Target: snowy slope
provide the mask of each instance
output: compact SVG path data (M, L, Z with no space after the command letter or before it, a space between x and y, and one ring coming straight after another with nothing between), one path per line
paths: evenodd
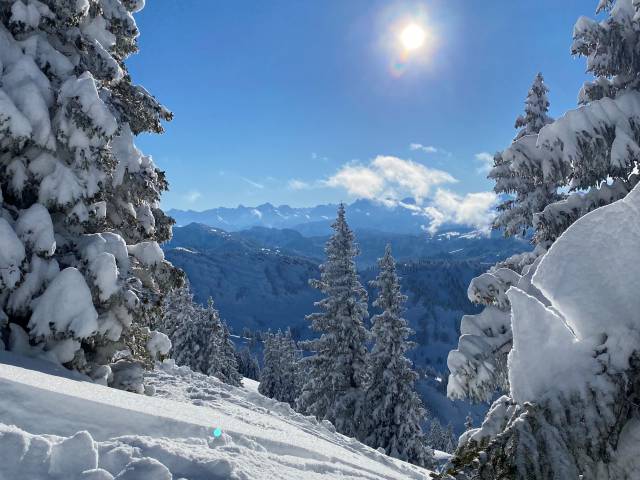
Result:
M0 356L0 480L29 479L55 479L128 480L185 478L190 480L253 479L424 479L430 477L426 470L395 460L334 432L331 427L293 412L288 406L263 397L254 390L255 384L246 389L228 386L215 379L167 364L148 374L147 381L157 389L154 397L142 396L24 368L22 359L3 352ZM29 368L51 369L48 364L29 360ZM211 434L216 427L223 431L218 439ZM98 467L106 471L84 472Z

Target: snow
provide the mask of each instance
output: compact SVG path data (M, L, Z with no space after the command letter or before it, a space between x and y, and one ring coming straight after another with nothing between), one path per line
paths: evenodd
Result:
M243 378L241 384L242 382L243 387L248 390L255 393L258 393L259 382L255 380L248 378L244 377L246 378Z
M9 97L4 91L0 90L0 112L3 112L0 116L0 139L4 139L5 134L8 133L12 136L19 138L22 137L26 139L31 135L32 131L31 126L28 120L18 109Z
M103 233L84 235L81 244L81 254L84 259L89 262L93 261L101 253L106 252L114 256L118 268L126 273L129 269L129 262L127 245L122 237L115 233L105 232Z
M640 306L640 277L630 274L630 266L640 262L638 243L640 236L640 187L636 188L623 199L588 213L569 227L540 260L529 284L522 282L508 290L507 294L512 310L513 346L509 358L509 376L512 398L519 403L539 401L549 392L580 393L603 367L595 357L593 351L605 341L608 361L615 370L625 370L640 337L640 329L637 323Z
M512 399L520 404L538 401L548 392L551 386L568 391L580 391L585 385L584 380L598 373L601 368L594 358L591 346L578 341L559 315L535 298L513 286L507 293L511 302L512 314L513 345L508 360L510 390Z
M29 246L37 253L43 254L50 257L55 252L56 244L52 220L47 209L39 203L35 203L29 208L21 212L16 224L16 232L25 245Z
M23 245L10 224L4 218L0 218L0 245L3 245L0 249L0 287L13 288L20 279L21 273L19 268L25 257L25 250Z
M134 173L139 171L142 163L142 152L134 145L134 137L128 124L123 124L121 128L121 133L112 140L111 145L113 153L118 162L113 179L113 185L117 186L122 184L126 172Z
M233 387L168 362L147 374L147 380L157 391L156 397L142 396L89 383L51 375L55 370L45 364L0 351L0 412L0 479L128 479L251 480L376 479L401 480L430 478L426 470L393 459L339 434L312 419L293 412L289 406L266 398L251 389ZM222 428L222 436L216 439L211 432L216 427ZM22 368L23 361L31 368L42 368L48 373Z
M98 464L98 453L96 445L89 433L85 431L81 431L70 437L52 446L50 459L49 474L60 477L72 478L79 472L96 469Z
M168 336L163 333L156 331L152 331L150 334L150 338L147 344L147 348L152 358L156 358L160 355L166 355L170 350L172 345L170 340Z
M142 242L135 245L127 245L128 252L132 255L142 264L146 266L152 266L164 262L164 254L157 242Z
M551 248L540 264L533 278L533 283L553 304L579 339L587 339L607 334L611 347L615 341L620 342L611 351L612 358L626 364L632 348L632 339L637 339L640 334L637 315L640 310L640 276L633 274L631 269L640 262L640 250L637 245L640 234L640 188L636 188L624 199L591 212L570 227Z
M29 328L33 336L48 336L52 334L52 325L55 332L61 333L65 332L72 333L75 338L86 338L95 333L98 329L97 319L98 315L93 305L91 293L81 273L75 268L69 267L58 274L49 285L41 296L33 300L34 308L32 315L29 321Z
M107 301L112 295L118 291L118 271L115 258L113 254L106 252L102 252L93 258L89 265L89 269L93 275L94 284L99 288L99 297L101 301Z
M89 117L95 127L95 132L90 138L85 130L67 117L57 116L58 128L69 137L69 146L80 151L88 151L90 147L99 147L102 141L99 133L112 137L116 133L118 126L116 120L98 94L96 83L91 73L87 71L78 77L71 77L62 84L59 95L58 102L65 106L72 99L77 100L83 113Z

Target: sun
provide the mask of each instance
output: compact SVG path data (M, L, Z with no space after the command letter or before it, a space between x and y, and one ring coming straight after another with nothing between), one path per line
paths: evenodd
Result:
M400 39L403 46L405 50L410 51L418 49L424 45L427 36L425 30L415 23L411 23L405 27L402 31L400 35Z

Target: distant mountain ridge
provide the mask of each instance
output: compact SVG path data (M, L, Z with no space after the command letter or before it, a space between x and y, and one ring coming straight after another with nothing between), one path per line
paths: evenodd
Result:
M526 250L530 247L525 241L514 239L507 239L495 232L488 236L467 228L458 230L447 230L430 237L424 233L408 234L356 229L356 240L360 253L357 259L359 269L365 269L375 265L378 258L382 256L386 244L391 244L396 259L400 262L413 262L423 259L436 259L451 260L472 259L482 263L493 264L497 260ZM165 250L178 247L194 248L200 252L215 251L219 254L224 251L243 249L258 251L272 250L293 257L302 257L320 264L324 258L324 247L329 235L305 236L297 230L254 227L244 230L229 232L219 228L197 223L193 223L182 227L174 227L174 238L164 245Z
M170 209L167 213L175 219L177 226L185 226L191 223L199 223L222 229L230 232L244 230L254 227L260 227L295 230L306 236L326 235L330 233L330 226L335 218L338 205L328 204L311 207L291 207L287 205L274 206L270 202L254 207L239 206L234 208L222 207L201 211ZM347 206L347 213L349 224L353 229L364 229L390 233L405 233L416 234L424 232L430 223L427 217L410 208L415 203L413 199L407 198L394 207L364 199L357 200ZM453 228L453 224L444 227Z

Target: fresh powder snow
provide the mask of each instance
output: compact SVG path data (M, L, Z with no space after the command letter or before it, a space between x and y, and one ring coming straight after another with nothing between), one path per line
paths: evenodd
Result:
M431 478L427 470L396 460L335 432L331 425L296 413L286 404L269 399L257 393L255 381L244 379L245 387L234 387L167 361L145 375L145 382L155 390L155 396L140 395L82 381L82 376L51 363L2 352L0 356L0 409L3 413L0 425L0 480L30 479L155 480L185 479L194 480L228 480L373 479L403 480ZM217 427L223 432L218 438L213 433Z

